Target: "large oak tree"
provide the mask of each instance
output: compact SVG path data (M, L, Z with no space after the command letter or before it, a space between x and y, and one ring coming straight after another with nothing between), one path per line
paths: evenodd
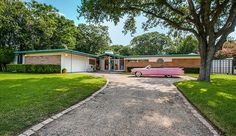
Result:
M198 41L199 45L199 50L201 58L201 62L200 73L198 80L205 81L210 81L210 77L211 63L214 56L215 52L221 48L227 37L232 31L233 33L236 23L236 0L82 0L82 6L78 9L80 16L82 16L89 20L89 21L97 23L105 20L108 21L114 21L115 23L119 22L121 17L128 16L124 26L125 31L129 30L134 31L136 27L135 24L135 16L143 15L148 18L142 27L146 29L155 27L159 25L162 25L171 29L185 31L193 33L196 37Z
M109 46L111 43L111 39L110 39L107 26L98 25L94 25L90 24L90 25L83 24L79 24L77 28L76 41L75 49L82 52L91 53L95 54L98 53L104 53L105 50L109 48Z

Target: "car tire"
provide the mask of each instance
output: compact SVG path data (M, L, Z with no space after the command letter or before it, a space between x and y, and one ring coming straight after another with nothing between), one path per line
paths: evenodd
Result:
M137 77L139 77L143 74L140 72L136 72L135 75Z
M171 75L166 75L167 78L171 78L173 76Z

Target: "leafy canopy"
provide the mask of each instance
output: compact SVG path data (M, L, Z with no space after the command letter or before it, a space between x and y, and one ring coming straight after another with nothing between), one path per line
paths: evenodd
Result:
M42 49L61 48L67 45L71 48L74 48L75 44L75 37L76 27L73 21L67 19L59 14L57 9L49 5L39 3L35 1L25 3L15 0L10 1L8 0L1 0L0 3L0 47L7 47L11 48L15 50L23 50Z
M76 40L76 44L75 48L76 50L88 53L103 53L109 46L111 42L108 31L108 27L107 26L97 25L93 25L79 24L77 28Z
M135 53L135 54L142 55L148 55L159 54L163 54L165 53L165 49L172 44L170 38L164 34L160 34L157 32L151 32L133 38L131 42L131 45Z

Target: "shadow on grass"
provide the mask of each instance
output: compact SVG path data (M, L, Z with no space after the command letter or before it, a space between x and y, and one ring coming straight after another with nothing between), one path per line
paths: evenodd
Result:
M221 76L216 75L218 76L213 76L212 81L209 83L205 82L193 81L183 81L176 83L177 87L182 91L195 106L205 115L219 128L228 135L236 135L236 81L236 77L232 76L225 76L219 75Z
M105 84L105 80L101 78L88 76L78 76L74 76L48 77L41 77L21 79L10 79L0 80L0 117L0 135L12 135L18 132L24 128L28 127L48 117L54 113L62 110L84 99L89 96L100 88Z

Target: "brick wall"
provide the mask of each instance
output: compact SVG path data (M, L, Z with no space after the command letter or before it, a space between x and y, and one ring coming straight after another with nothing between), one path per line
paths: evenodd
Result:
M163 64L159 64L156 62L128 62L128 60L125 60L125 68L127 72L127 67L146 67L147 65L151 65L153 67L174 67L191 68L199 68L200 66L200 58L183 59L182 58L180 59L174 58L176 59L172 59L172 62L164 62Z
M61 56L59 55L47 55L43 56L25 56L25 61L24 59L25 64L56 64L60 65L61 63Z

